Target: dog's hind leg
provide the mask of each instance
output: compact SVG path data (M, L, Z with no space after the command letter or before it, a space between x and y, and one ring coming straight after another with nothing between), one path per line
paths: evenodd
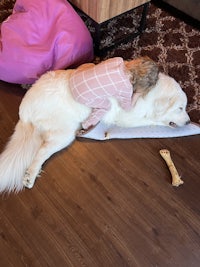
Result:
M38 175L39 175L41 169L44 162L55 153L61 150L69 145L74 141L75 137L75 131L74 133L69 135L66 131L61 133L59 130L59 133L55 131L49 133L49 132L43 134L43 140L44 140L41 146L35 156L31 164L28 169L27 169L23 179L23 185L28 188L32 188Z

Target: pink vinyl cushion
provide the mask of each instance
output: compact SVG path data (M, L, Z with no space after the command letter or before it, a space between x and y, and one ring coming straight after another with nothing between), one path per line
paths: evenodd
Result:
M0 26L0 80L15 83L32 83L48 70L62 69L91 61L93 58L93 48L92 39L88 30L82 20L69 3L65 0L17 0L12 13Z

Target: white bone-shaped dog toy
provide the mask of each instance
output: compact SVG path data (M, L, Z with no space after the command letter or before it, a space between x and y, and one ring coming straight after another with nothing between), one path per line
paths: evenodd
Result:
M172 185L177 187L182 184L184 183L184 182L179 175L175 166L171 158L171 156L169 150L165 149L162 149L158 152L160 152L160 154L165 161L170 171L172 178Z

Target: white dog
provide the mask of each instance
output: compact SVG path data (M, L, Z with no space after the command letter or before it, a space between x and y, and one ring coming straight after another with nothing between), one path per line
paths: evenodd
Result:
M24 186L30 188L34 185L35 180L39 173L44 162L54 153L66 147L74 141L76 137L76 133L81 127L81 123L88 117L91 112L91 108L77 102L72 97L69 87L69 77L74 70L67 70L63 71L53 71L43 75L32 87L26 94L21 103L19 113L20 118L16 126L15 131L5 149L0 156L0 192L19 192ZM155 125L182 126L189 123L189 117L186 111L187 98L178 83L170 77L160 73L157 83L145 96L139 97L136 103L130 111L126 111L121 108L115 98L110 98L111 104L111 108L105 115L102 120L105 124L113 124L123 127L130 127L150 125Z

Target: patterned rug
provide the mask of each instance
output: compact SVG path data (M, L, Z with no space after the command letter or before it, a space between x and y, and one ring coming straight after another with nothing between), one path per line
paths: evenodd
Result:
M200 43L200 30L187 23L163 9L152 4L151 4L148 11L147 20L147 27L144 33L133 40L122 44L107 52L100 60L115 56L121 56L125 59L130 59L142 55L147 55L157 62L159 64L160 70L173 77L180 83L188 98L188 103L187 110L190 116L191 120L200 124ZM102 37L101 48L111 44L113 39L125 32L129 34L138 27L138 22L141 17L141 9L139 8L133 12L124 14L123 16L111 20L103 25L102 32ZM85 22L93 35L94 30L89 19L87 19Z
M188 98L188 105L187 109L192 121L200 124L200 40L200 31L186 22L170 13L166 10L155 5L156 4L151 4L148 11L147 20L147 27L144 33L136 38L107 51L102 57L96 57L94 61L98 62L104 59L115 56L121 56L125 59L130 59L142 55L148 55L159 64L161 70L173 77L180 83ZM123 16L113 19L106 23L102 27L102 38L101 47L108 46L113 43L113 39L125 33L129 34L135 31L138 26L138 22L141 16L141 8L137 8L134 12L124 14ZM0 5L0 23L12 12L12 7L16 0L1 0ZM94 28L91 22L92 21L82 14L81 15L92 35L94 35Z

